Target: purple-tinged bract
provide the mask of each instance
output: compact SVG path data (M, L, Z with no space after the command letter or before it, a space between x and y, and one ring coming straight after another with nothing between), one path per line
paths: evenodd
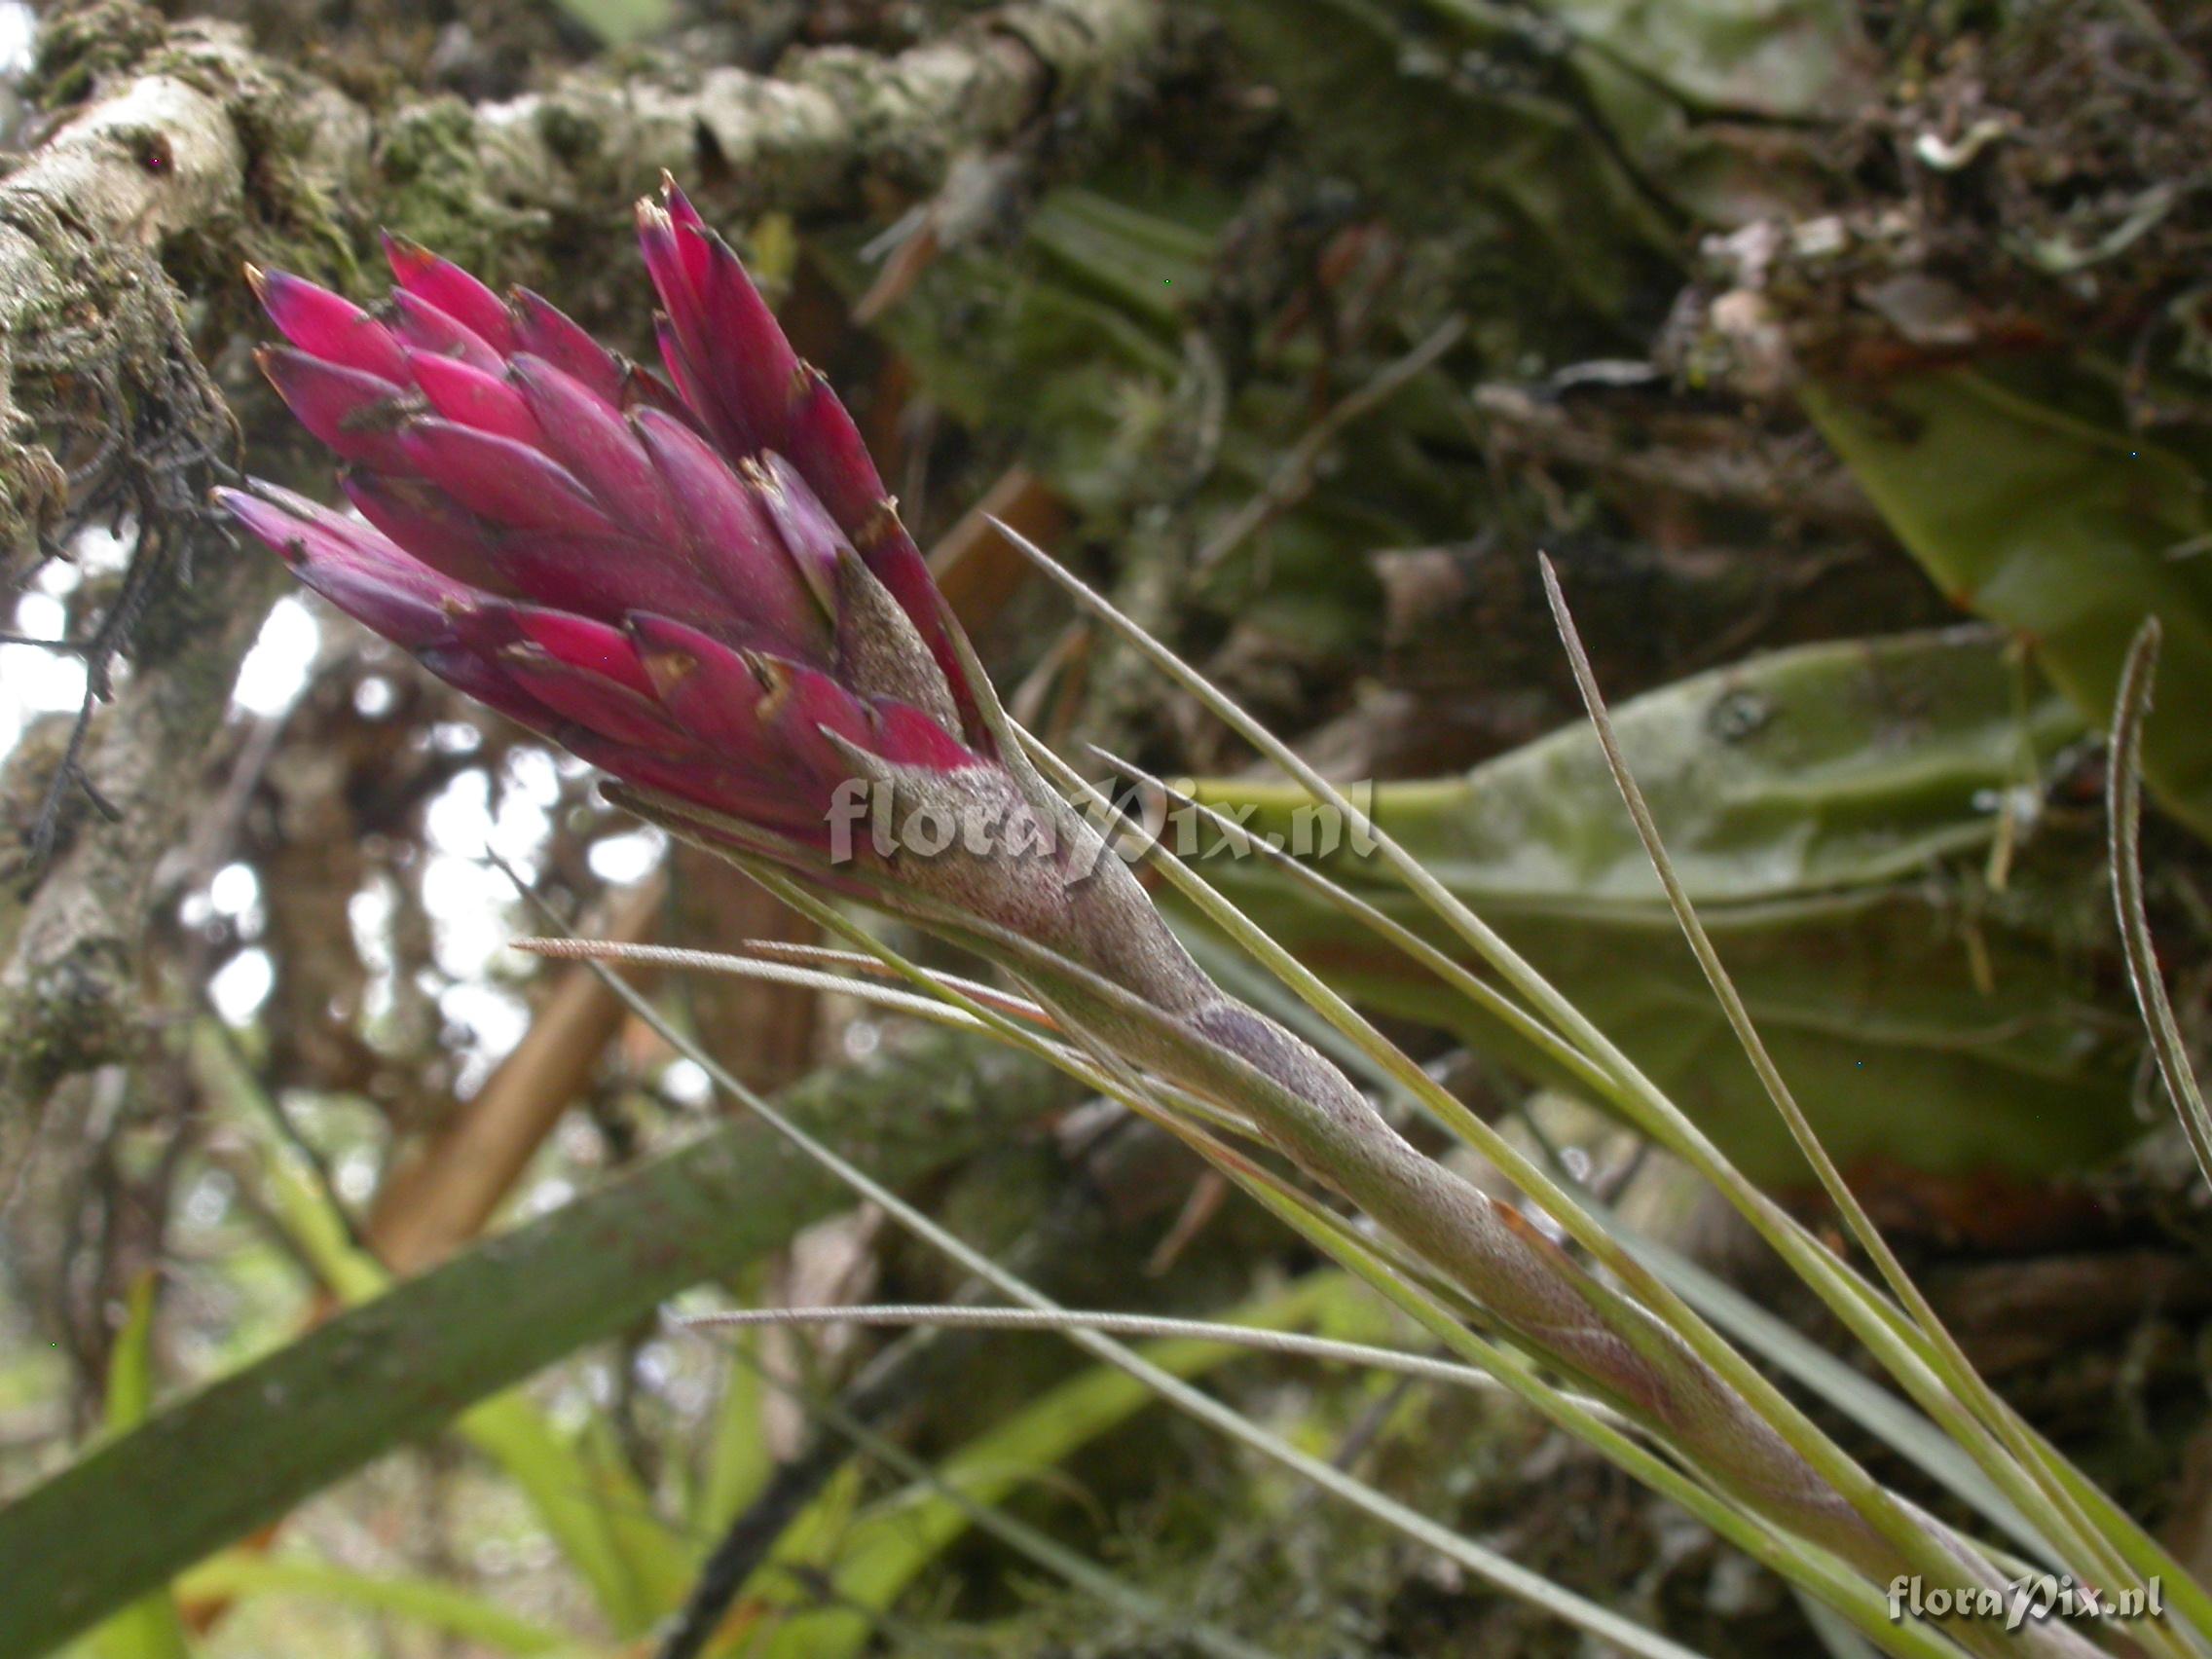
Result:
M403 239L385 239L396 290L374 312L283 272L248 274L284 344L263 349L263 371L297 417L347 462L342 484L358 519L265 484L218 493L235 519L283 556L305 582L459 687L625 780L819 848L832 790L857 770L951 774L997 760L920 553L901 524L850 416L820 375L799 360L735 255L672 185L664 204L639 203L640 238L662 309L657 329L669 381L613 355L536 294L502 299L471 275Z

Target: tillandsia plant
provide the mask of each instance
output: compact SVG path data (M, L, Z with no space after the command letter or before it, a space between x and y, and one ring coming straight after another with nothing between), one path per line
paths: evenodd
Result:
M1878 1488L1732 1354L1689 1337L1637 1286L1612 1283L1403 1137L1338 1067L1280 1023L1222 991L1169 932L1135 876L1063 790L1071 778L1008 719L935 586L843 404L793 351L737 258L674 186L637 210L645 263L659 299L662 374L612 355L536 295L501 299L469 275L409 242L387 242L397 287L377 313L281 272L249 274L283 343L263 351L264 371L299 418L344 459L348 515L265 484L221 493L225 506L318 592L461 689L612 774L615 798L677 832L817 896L857 898L989 957L1016 978L1100 1076L1148 1078L1251 1133L1363 1210L1396 1242L1390 1272L1434 1293L1609 1404L1662 1446L1731 1511L1811 1546L1803 1561L1848 1564L1859 1578L1807 1568L1813 1584L1897 1651L2095 1651L2053 1624L2009 1635L1968 1622L1907 1640L1871 1613L1869 1588L1906 1573L1995 1586L2005 1577L1972 1546Z

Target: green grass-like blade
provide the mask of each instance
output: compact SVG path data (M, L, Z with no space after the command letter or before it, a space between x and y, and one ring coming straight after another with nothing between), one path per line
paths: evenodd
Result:
M1467 1538L1286 1442L1100 1332L1070 1329L1065 1340L1134 1377L1168 1403L1494 1585L1590 1633L1647 1659L1690 1659L1688 1650ZM662 1018L636 991L598 967L599 974L634 1011L734 1098L813 1161L970 1272L1019 1305L1047 1312L1058 1310L1049 1298L930 1219L765 1101ZM788 903L875 956L912 982L940 995L1017 1046L1036 1042L1033 1032L943 984L793 881L773 865L719 848Z
M1677 1152L1715 1184L1932 1414L1951 1402L1932 1369L1939 1360L1927 1337L1877 1291L1817 1241L1719 1153L1706 1134L1569 999L1324 776L1176 654L1019 534L1001 523L1000 531L1087 610L1098 617L1320 800L1340 812L1350 832L1369 836L1384 865L1539 1013L1619 1085L1608 1096L1662 1144ZM1786 1437L1825 1480L1917 1571L1939 1578L1959 1569L1963 1541L1947 1535L1877 1483L1664 1284L1622 1255L1557 1187L1439 1091L1431 1101L1472 1138L1626 1282L1709 1366ZM1240 940L1349 1035L1360 1035L1362 1023L1303 967L1244 922ZM2076 1641L2068 1632L2037 1629L2028 1640L2064 1650ZM1989 1643L1988 1634L1968 1628L1967 1641L1979 1650ZM1999 1461L1987 1470L2000 1485L2012 1473ZM1388 1065L1400 1057L1386 1045L1377 1055ZM1428 1080L1407 1074L1406 1085L1420 1091Z
M486 1599L438 1581L402 1573L371 1573L350 1570L312 1557L229 1550L189 1571L179 1583L186 1597L247 1600L279 1595L386 1614L521 1659L571 1654L578 1659L588 1650L558 1631L532 1622Z
M2074 1560L2093 1564L2099 1582L2115 1588L2127 1584L2127 1569L2116 1546L2091 1524L2064 1487L2046 1472L2024 1427L1983 1380L1895 1255L1821 1141L1768 1050L1680 879L1644 796L1629 767L1550 560L1539 560L1546 592L1577 682L1611 774L1677 920L1734 1033L1777 1111L1845 1224L1935 1352L1935 1368L1950 1397L1928 1392L1922 1402L1962 1445L1982 1449L1983 1467L2021 1510L2037 1520L2046 1536ZM2155 1628L2146 1639L2185 1659L2178 1638Z

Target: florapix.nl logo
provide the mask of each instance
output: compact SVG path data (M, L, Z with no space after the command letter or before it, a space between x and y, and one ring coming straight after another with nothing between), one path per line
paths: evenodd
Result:
M1157 788L1134 786L1077 807L1085 833L1069 834L1040 817L1017 797L974 798L941 792L912 793L884 778L853 777L835 787L825 819L831 864L845 864L866 854L881 862L961 856L988 861L1048 860L1066 867L1071 880L1085 878L1108 853L1133 865L1160 853L1187 862L1283 855L1302 860L1371 856L1377 847L1373 822L1374 785L1366 781L1338 786L1351 812L1330 802L1309 800L1270 812L1253 800L1205 802Z

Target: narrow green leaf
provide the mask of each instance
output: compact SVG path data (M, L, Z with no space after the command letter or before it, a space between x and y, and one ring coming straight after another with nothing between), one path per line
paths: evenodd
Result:
M849 1459L788 1527L732 1604L719 1637L707 1649L715 1659L753 1659L761 1646L771 1642L782 1619L816 1603L830 1564L860 1510L863 1492L863 1468Z
M691 1575L693 1552L669 1532L627 1469L592 1445L590 1435L563 1436L524 1394L508 1391L472 1409L456 1425L469 1445L493 1461L524 1493L564 1555L585 1580L608 1622L619 1636L636 1637L678 1604Z
M1664 1659L1686 1659L1680 1644L1636 1624L1441 1525L1274 1435L1099 1332L1071 1328L1065 1340L1133 1376L1176 1408L1299 1474L1310 1483L1475 1573L1486 1581L1628 1651ZM595 964L603 980L672 1046L703 1068L715 1083L821 1168L993 1288L1022 1306L1045 1311L1057 1310L1049 1298L932 1220L742 1083L625 983ZM719 848L793 906L872 953L905 977L991 1025L1001 1037L1018 1048L1035 1041L1032 1033L952 989L933 982L925 972L825 903L775 866Z
M1960 1447L1926 1417L1877 1382L1816 1344L1704 1269L1631 1227L1584 1194L1585 1208L1590 1217L1729 1339L1787 1375L1918 1465L2023 1547L2037 1550L2041 1538ZM1265 999L1263 1005L1310 1042L1342 1051L1344 1063L1384 1090L1395 1088L1395 1080L1347 1045L1312 1013L1282 994L1269 999L1247 965L1240 976L1218 940L1196 937L1190 941L1206 967L1242 994Z
M830 1426L869 1456L960 1509L978 1528L1023 1557L1139 1622L1178 1640L1203 1659L1269 1659L1269 1655L1215 1626L1197 1621L1003 1509L977 1503L944 1481L938 1472L843 1411L833 1400L815 1398L803 1402Z
M676 1604L689 1577L692 1554L663 1527L648 1497L618 1458L584 1435L568 1436L555 1429L525 1393L512 1389L474 1407L459 1419L458 1433L520 1488L562 1553L590 1587L604 1616L618 1635L636 1636ZM273 1211L327 1285L350 1305L366 1302L389 1289L391 1280L383 1266L355 1247L324 1186L311 1179L288 1148L269 1147ZM235 1087L255 1087L241 1078Z
M554 0L560 9L581 23L606 44L618 46L664 31L675 18L673 0Z
M240 1550L222 1553L189 1571L178 1582L186 1598L249 1600L272 1596L292 1597L391 1615L502 1653L523 1656L582 1654L584 1650L561 1633L531 1622L486 1599L434 1580L407 1575L355 1572L311 1557Z
M1347 831L1368 836L1383 862L1427 907L1617 1086L1604 1093L1661 1144L1677 1152L1712 1180L1931 1413L1940 1411L1943 1391L1929 1373L1936 1356L1926 1336L1743 1174L1587 1014L1318 771L1175 653L1018 533L998 522L999 531L1068 594L1256 747L1313 796L1341 813ZM1401 1079L1430 1100L1624 1280L1626 1285L1809 1461L1818 1474L1882 1533L1889 1547L1925 1574L1939 1577L1958 1570L1960 1544L1879 1484L1665 1284L1622 1252L1565 1192L1414 1068ZM1348 1033L1378 1039L1302 966L1232 909L1242 934L1277 973ZM2038 1645L2067 1645L2069 1634L2038 1630L2031 1638ZM1384 1042L1376 1054L1394 1067L1405 1057ZM2160 1553L2137 1532L2121 1546ZM2062 1484L2074 1473L2046 1455ZM1968 1644L1982 1649L1989 1638L1968 1631ZM1584 1424L1583 1437L1600 1441L1605 1434ZM1888 1644L1895 1636L1864 1625Z
M774 1458L766 1439L763 1414L764 1388L755 1358L757 1343L752 1334L738 1334L712 1431L702 1482L692 1508L693 1529L703 1536L716 1536L764 1488L774 1469Z
M1977 1371L1896 1256L1810 1124L1746 1006L1682 883L1642 792L1628 765L1551 563L1543 558L1541 571L1553 612L1606 763L1685 940L1761 1086L1845 1224L1930 1346L1936 1372L1952 1398L1923 1397L1930 1410L1962 1444L1980 1453L1984 1468L2073 1566L2089 1566L2094 1581L2116 1592L2129 1585L2128 1569L2116 1544L2094 1525L2039 1456L2037 1443ZM2179 1638L2159 1628L2144 1635L2151 1645L2188 1659Z
M125 1319L111 1353L102 1428L103 1435L110 1437L141 1422L152 1408L155 1387L153 1339L156 1287L156 1275L150 1271L140 1273L129 1289Z

